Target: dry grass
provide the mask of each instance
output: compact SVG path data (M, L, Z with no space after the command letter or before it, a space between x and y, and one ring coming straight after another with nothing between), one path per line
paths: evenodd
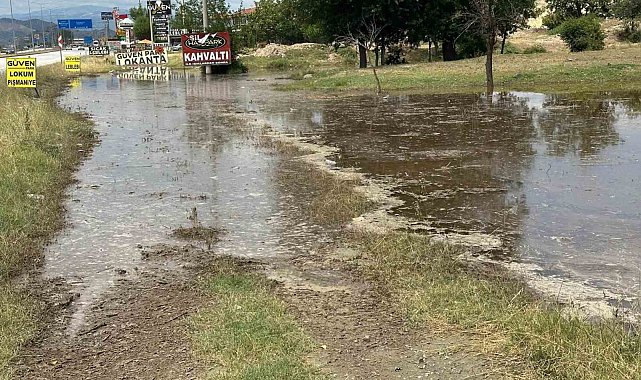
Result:
M33 333L35 324L32 302L13 288L10 281L13 276L37 265L42 257L42 248L63 225L63 203L66 188L72 181L72 174L86 151L90 150L94 141L91 123L79 116L67 112L55 106L53 97L66 85L68 77L58 64L44 68L39 68L39 78L41 98L35 98L32 90L16 90L0 85L0 96L3 100L3 112L0 121L0 378L9 376L8 362L20 346Z
M97 56L82 56L81 66L82 74L98 74L107 73L118 69L112 56L107 56L103 57Z

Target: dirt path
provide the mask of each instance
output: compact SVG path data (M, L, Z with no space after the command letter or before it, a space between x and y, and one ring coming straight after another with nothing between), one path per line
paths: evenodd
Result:
M16 379L196 379L201 368L191 355L186 318L207 301L196 287L195 280L211 260L211 253L192 247L180 248L156 247L140 251L151 265L134 273L123 273L115 286L96 304L91 308L86 324L76 336L69 336L66 332L67 318L57 318L34 344L26 350L18 364ZM68 316L71 310L59 310Z

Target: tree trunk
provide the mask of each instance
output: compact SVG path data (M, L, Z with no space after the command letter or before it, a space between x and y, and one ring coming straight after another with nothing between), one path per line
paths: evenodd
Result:
M488 97L492 95L494 91L493 68L493 58L494 48L496 41L496 34L490 33L486 39L487 48L486 63L486 84L487 86L486 93Z
M448 38L442 42L442 46L443 58L444 61L451 61L456 60L456 53L454 40Z
M502 35L501 53L502 54L504 54L506 41L507 37L507 33L506 33Z
M430 38L428 41L428 62L432 62L432 41Z
M384 41L381 46L381 66L386 65L386 60L385 62L386 56L386 47Z
M378 45L375 49L375 65L373 66L378 66L379 64L379 48Z
M364 69L362 68L367 68L368 57L367 56L367 52L366 48L361 43L358 44L359 56L359 68Z

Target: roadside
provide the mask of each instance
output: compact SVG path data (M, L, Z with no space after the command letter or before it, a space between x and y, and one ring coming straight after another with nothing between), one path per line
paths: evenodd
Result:
M39 78L43 98L35 99L31 91L7 89L6 85L0 86L0 95L3 99L5 107L0 124L0 206L0 327L0 378L4 379L10 377L9 363L22 345L32 337L39 327L39 316L43 311L36 295L41 290L30 288L24 280L16 281L19 275L26 274L42 262L42 248L64 224L64 208L65 190L73 181L72 174L82 159L90 152L95 141L90 122L79 115L65 111L55 104L55 98L65 86L69 77L58 66L39 69Z

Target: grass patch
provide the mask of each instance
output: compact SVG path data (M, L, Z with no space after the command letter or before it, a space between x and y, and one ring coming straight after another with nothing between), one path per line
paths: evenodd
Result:
M517 90L546 92L591 91L638 89L641 84L641 46L630 46L593 52L572 53L560 52L541 54L508 54L495 56L495 83L497 91ZM445 93L478 92L484 91L485 81L484 65L485 57L451 62L439 62L380 67L378 71L384 90L389 91L419 91L425 93ZM288 90L351 91L358 90L376 91L376 83L371 71L348 68L338 69L334 67L319 72L312 78L294 82L281 88Z
M264 57L246 56L241 59L242 64L246 66L249 72L256 73L276 72L289 74L293 79L301 79L307 74L327 76L333 72L337 72L342 68L353 66L357 63L355 52L351 49L340 49L336 51L329 47L316 46L306 48L294 49L290 49L285 52L283 56Z
M66 188L72 181L72 174L82 158L95 142L91 124L79 115L66 112L55 105L54 98L67 83L69 77L58 64L38 69L41 98L34 98L32 90L8 89L4 84L0 86L0 96L3 100L3 112L0 121L0 378L9 378L8 364L19 348L35 331L36 317L32 301L14 289L11 284L11 278L29 268L36 266L42 257L42 248L63 225L63 203Z
M367 254L364 270L371 278L381 282L414 324L444 325L483 336L492 351L505 352L527 365L543 379L637 379L641 377L641 338L620 322L613 320L591 323L576 315L565 312L555 305L542 302L530 292L522 282L508 276L505 271L494 268L474 268L458 259L461 252L452 246L431 242L429 238L413 234L394 233L386 235L360 234L355 238Z
M98 74L107 73L119 69L119 67L115 65L115 60L113 56L81 56L81 66L82 74Z
M313 348L312 342L287 314L285 305L271 293L271 283L261 276L248 272L247 268L230 258L218 260L211 276L202 283L203 290L211 295L215 301L212 306L200 311L191 321L191 334L197 354L210 365L210 369L206 378L225 380L269 380L292 379L309 380L326 378L305 360Z

